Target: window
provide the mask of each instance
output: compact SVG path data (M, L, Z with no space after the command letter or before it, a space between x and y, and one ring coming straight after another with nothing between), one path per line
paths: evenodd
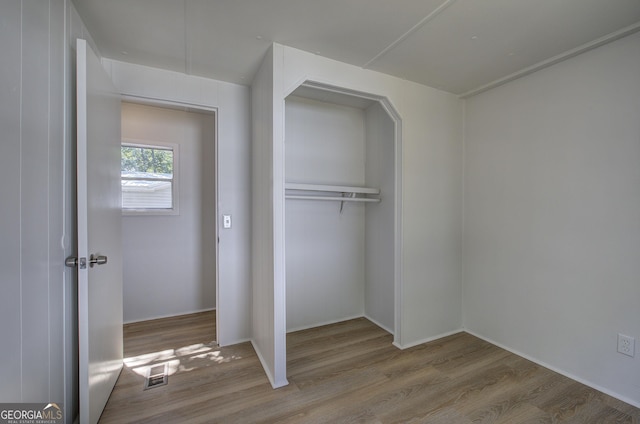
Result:
M121 149L121 174L122 196L122 206L124 214L177 214L177 183L176 179L177 145L155 145L123 142Z

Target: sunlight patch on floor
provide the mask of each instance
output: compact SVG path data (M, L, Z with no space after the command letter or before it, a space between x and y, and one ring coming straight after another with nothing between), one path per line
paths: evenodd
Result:
M168 374L171 375L182 372L186 372L216 364L220 364L229 362L243 358L238 355L225 356L216 344L204 344L200 343L175 349L168 349L139 355L130 357L124 359L125 366L137 374L143 377L147 375L149 368L164 363L168 363Z

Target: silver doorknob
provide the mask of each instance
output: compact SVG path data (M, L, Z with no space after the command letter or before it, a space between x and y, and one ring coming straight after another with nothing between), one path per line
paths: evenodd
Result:
M92 267L95 265L102 265L107 263L107 256L100 255L96 255L92 254L89 261L90 267Z
M65 259L65 266L73 268L75 267L79 267L81 269L86 269L86 258L82 257L79 258L74 256L70 256Z

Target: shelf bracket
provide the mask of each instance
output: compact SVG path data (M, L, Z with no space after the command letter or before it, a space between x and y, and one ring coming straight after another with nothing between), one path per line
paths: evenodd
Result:
M356 197L356 193L354 192L349 193L343 192L342 195L342 197L354 198ZM340 210L340 214L342 214L345 201L341 201Z

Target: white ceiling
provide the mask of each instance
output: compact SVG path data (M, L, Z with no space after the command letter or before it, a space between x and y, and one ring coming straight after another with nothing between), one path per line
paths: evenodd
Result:
M275 42L369 69L393 75L461 95L469 95L620 37L640 30L640 0L251 0L73 0L90 31L103 57L248 85L270 44Z

